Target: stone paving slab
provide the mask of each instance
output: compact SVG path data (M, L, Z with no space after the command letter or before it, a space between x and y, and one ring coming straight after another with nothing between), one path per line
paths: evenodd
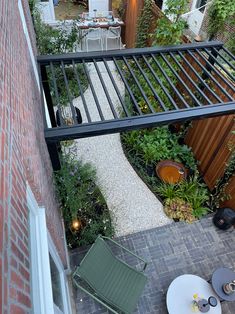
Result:
M149 279L144 291L140 299L135 314L167 314L166 303L166 293L169 286L173 279L180 275L188 273L197 275L207 280L211 278L213 271L219 267L227 267L235 270L235 230L222 231L216 228L212 223L212 218L208 217L190 225L182 222L178 223L174 223L164 226L117 238L119 243L146 259L149 263L146 272ZM106 309L78 290L75 291L75 300L77 309L77 313L86 314L104 314L109 313ZM80 248L71 252L70 254L72 270L79 262L88 248ZM235 302L223 302L222 305L223 314L235 314ZM116 252L116 254L121 258L131 263L136 263L132 257L129 258L121 251Z

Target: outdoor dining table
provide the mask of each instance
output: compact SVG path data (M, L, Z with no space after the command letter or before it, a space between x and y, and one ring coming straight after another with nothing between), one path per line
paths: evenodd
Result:
M85 31L90 29L88 28L100 28L106 30L104 29L109 29L109 27L113 27L124 26L124 22L116 18L114 18L114 21L111 21L107 19L107 21L106 22L104 18L100 20L98 18L96 23L92 20L85 20L81 22L77 22L76 25L79 31L79 37L81 44L81 49L82 47L82 40L86 35L88 33Z
M99 27L101 28L108 29L111 25L112 27L123 26L124 24L124 22L122 21L115 20L112 22L107 22L101 21L103 22L96 21L98 22L88 21L87 20L83 22L78 22L76 25L78 28L80 30Z

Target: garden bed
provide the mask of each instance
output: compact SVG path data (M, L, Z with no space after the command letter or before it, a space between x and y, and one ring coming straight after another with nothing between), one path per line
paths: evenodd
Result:
M114 235L114 229L112 225L110 214L105 200L96 183L96 176L95 171L90 164L83 164L77 160L75 155L66 153L61 158L61 170L55 172L55 181L57 193L64 219L67 242L70 248L75 248L79 246L91 244L95 241L96 237L100 234L111 237Z
M162 127L129 132L121 134L122 145L127 158L138 174L148 186L155 195L163 202L165 211L168 216L176 221L184 221L191 222L202 217L209 211L210 194L207 187L199 176L197 168L197 163L190 148L182 142L186 129L182 126L179 132L171 132L169 127ZM186 167L188 174L188 179L183 180L175 184L163 182L156 176L156 164L163 160L170 160L181 163Z

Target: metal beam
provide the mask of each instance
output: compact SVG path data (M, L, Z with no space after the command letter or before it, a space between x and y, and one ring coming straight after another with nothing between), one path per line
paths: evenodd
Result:
M214 47L215 48L222 48L223 43L218 41L212 41L210 42L204 42L199 44L197 43L185 44L172 46L154 47L128 49L114 50L115 51L91 52L87 53L87 52L72 53L56 55L42 55L37 57L37 61L41 64L47 65L51 62L59 62L63 61L66 65L66 61L70 63L72 59L78 62L83 60L87 62L92 62L93 59L96 59L96 61L101 61L104 57L107 61L113 58L119 58L131 56L146 55L162 53L167 52L171 52L184 51L198 49Z
M235 101L222 105L213 105L191 108L182 109L179 111L175 110L142 116L120 119L122 120L112 120L94 123L65 127L53 128L45 130L45 137L47 142L52 141L61 141L94 136L114 133L118 133L124 131L128 131L136 129L159 126L183 121L192 120L198 119L235 113Z

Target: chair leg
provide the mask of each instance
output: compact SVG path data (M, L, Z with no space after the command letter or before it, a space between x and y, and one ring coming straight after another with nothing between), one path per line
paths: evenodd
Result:
M100 41L102 52L103 50L103 44L102 39L101 37Z

